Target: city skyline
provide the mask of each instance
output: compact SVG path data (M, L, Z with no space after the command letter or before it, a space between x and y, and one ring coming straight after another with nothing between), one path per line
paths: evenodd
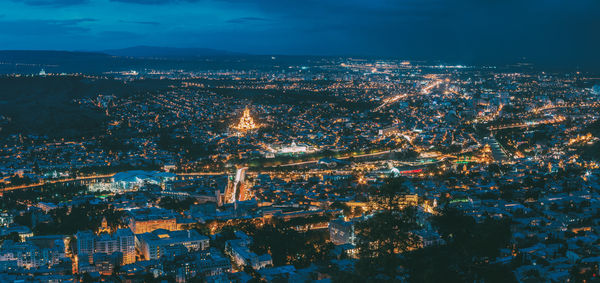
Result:
M98 51L142 45L187 48L209 48L249 54L386 56L414 59L446 60L454 63L475 64L492 64L513 63L524 58L538 64L548 66L594 68L600 63L600 56L594 51L600 40L595 34L596 27L600 25L600 5L597 1L587 0L570 3L559 1L475 1L471 0L451 1L436 0L418 1L347 1L342 4L335 1L188 1L153 0L149 1L123 0L34 0L1 2L0 41L2 49Z

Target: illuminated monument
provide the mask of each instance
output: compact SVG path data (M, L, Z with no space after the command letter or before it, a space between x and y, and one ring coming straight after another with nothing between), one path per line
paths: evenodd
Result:
M249 131L252 130L259 128L259 125L255 123L253 119L250 115L250 110L246 107L240 120L238 124L233 126L232 128L238 131L243 132Z

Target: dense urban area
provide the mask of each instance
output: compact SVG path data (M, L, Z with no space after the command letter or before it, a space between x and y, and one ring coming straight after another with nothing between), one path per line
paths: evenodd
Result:
M153 66L134 63L129 67L81 72L62 70L50 64L22 64L36 72L8 72L0 77L0 282L497 282L595 282L600 271L600 120L600 76L584 72L546 72L526 63L507 66L462 66L433 62L341 57L246 57L204 60L197 66Z

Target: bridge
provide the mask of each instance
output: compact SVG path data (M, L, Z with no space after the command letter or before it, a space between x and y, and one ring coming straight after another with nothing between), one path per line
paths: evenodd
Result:
M564 116L559 116L557 117L552 119L537 121L532 121L524 122L494 126L489 127L488 129L493 131L494 130L498 130L516 128L525 128L548 124L553 124L562 122L566 120Z

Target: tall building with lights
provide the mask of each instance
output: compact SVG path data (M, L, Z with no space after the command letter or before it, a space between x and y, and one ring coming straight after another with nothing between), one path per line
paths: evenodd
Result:
M77 240L77 255L90 261L92 260L94 254L99 253L109 255L116 253L121 253L122 257L121 264L129 264L135 262L135 240L133 232L129 229L119 229L113 234L104 233L97 236L91 231L78 231L75 236Z
M243 115L240 119L240 120L238 124L233 126L232 128L238 131L243 132L253 130L259 128L259 125L255 123L253 119L250 115L250 111L249 108L245 108Z

